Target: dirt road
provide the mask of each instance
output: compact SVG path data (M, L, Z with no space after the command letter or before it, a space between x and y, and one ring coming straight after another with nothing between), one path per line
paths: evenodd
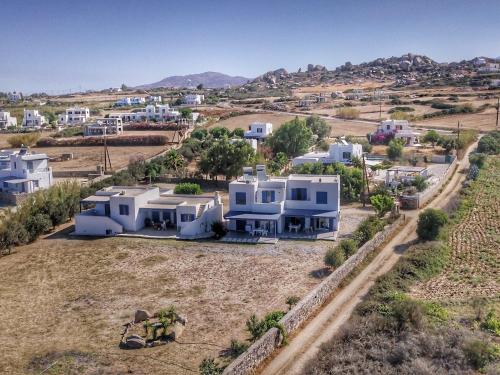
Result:
M285 374L290 375L302 373L305 364L318 352L320 345L328 341L349 318L356 306L363 298L379 276L387 272L393 267L409 244L417 238L415 232L419 211L411 211L406 213L406 224L396 236L388 243L384 247L371 263L356 276L351 283L338 292L336 296L295 336L291 340L288 346L284 347L261 371L261 375L270 375ZM457 168L450 181L443 190L427 207L444 208L459 190L465 177L464 171L469 167L468 155L478 144L473 144L467 151L466 155L458 164Z

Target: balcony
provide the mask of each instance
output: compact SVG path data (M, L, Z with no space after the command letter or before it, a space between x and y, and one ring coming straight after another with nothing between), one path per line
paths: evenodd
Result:
M259 213L268 213L270 214L279 213L283 212L284 208L284 201L279 201L281 202L272 202L268 203L256 202L252 205L252 212Z

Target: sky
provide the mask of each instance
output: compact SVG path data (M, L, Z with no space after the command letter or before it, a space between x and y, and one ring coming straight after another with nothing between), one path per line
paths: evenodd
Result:
M154 82L168 76L214 71L253 78L267 71L282 68L293 71L310 63L324 65L332 69L348 61L359 63L382 57L399 56L409 52L426 55L440 62L458 61L479 56L500 57L500 0L338 0L226 0L163 0L43 0L0 0L1 29L0 36L0 91L45 92L51 94L116 87L123 83L132 86Z

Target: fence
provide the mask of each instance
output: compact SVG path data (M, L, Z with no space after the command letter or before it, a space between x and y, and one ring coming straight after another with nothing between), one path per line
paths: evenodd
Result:
M404 217L402 216L393 223L380 232L371 240L358 249L356 253L348 259L338 268L292 308L279 322L284 326L286 332L290 334L296 330L321 307L337 288L342 281L364 260L367 255L373 251L393 235L398 228L404 221ZM278 329L272 328L253 344L224 370L223 375L239 375L250 374L264 362L281 343L281 338Z

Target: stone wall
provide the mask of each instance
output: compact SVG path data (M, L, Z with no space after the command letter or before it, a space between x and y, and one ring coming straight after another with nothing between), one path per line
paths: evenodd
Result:
M342 281L349 275L351 271L361 263L369 253L373 251L393 235L404 221L404 217L402 216L392 224L387 226L372 239L365 244L352 256L295 305L279 322L283 325L286 331L290 334L296 330L321 307L337 288ZM239 375L250 374L262 364L280 344L281 338L278 330L274 328L267 332L241 355L227 367L223 373L225 375Z
M29 194L25 193L16 194L5 192L0 192L0 202L10 205L17 205L19 204L28 198Z
M423 192L419 194L419 201L418 206L419 208L425 206L434 196L444 184L453 173L453 172L457 167L457 159L455 156L452 161L449 165L445 173L437 184L427 189Z

